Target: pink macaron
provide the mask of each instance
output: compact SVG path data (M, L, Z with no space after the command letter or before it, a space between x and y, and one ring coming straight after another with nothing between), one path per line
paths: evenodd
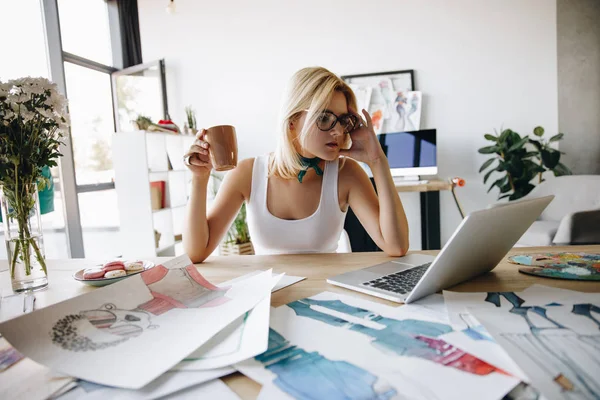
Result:
M125 270L125 265L123 261L116 260L114 261L108 262L103 265L102 269L106 272L112 271L115 270Z
M83 273L83 279L96 279L103 278L105 274L105 271L101 268L88 268L90 269L85 269Z

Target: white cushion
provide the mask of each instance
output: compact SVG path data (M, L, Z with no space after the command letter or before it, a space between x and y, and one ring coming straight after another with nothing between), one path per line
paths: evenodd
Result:
M560 223L556 221L535 221L519 240L517 244L520 246L551 246L553 242L553 239L558 229Z
M600 208L600 175L572 175L570 176L552 177L535 187L530 194L526 196L527 199L541 197L552 194L556 197L551 203L543 212L540 217L541 220L560 221L565 215L576 212L596 209Z

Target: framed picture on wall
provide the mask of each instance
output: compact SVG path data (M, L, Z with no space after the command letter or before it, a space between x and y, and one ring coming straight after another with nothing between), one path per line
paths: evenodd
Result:
M414 70L402 70L385 72L340 76L352 88L357 98L357 105L359 112L363 109L367 110L371 116L377 134L401 131L418 130L420 126L421 102L421 93L415 91L414 76Z

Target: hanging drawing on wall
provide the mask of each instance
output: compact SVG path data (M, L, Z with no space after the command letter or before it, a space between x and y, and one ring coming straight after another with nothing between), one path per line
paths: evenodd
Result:
M359 111L363 108L371 114L377 134L385 133L420 130L420 125L422 102L422 93L415 90L413 69L403 71L396 71L342 76L343 80L350 85L356 96Z
M420 129L421 108L422 100L422 93L418 91L409 91L407 92L397 92L392 111L391 116L390 124L396 132L409 131L415 131Z

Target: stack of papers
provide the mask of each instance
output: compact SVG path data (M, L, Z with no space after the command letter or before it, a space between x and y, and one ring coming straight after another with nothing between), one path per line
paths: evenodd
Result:
M0 326L0 332L9 343L29 361L48 371L74 378L53 389L55 398L103 398L152 399L175 394L182 395L184 390L232 373L232 365L262 353L267 349L271 291L280 283L284 275L273 275L271 271L260 271L217 286L208 282L186 256L182 256L122 281L86 294L4 322ZM287 284L294 283L304 278L286 277ZM189 391L186 396L195 396L197 392ZM205 392L215 386L204 387Z

